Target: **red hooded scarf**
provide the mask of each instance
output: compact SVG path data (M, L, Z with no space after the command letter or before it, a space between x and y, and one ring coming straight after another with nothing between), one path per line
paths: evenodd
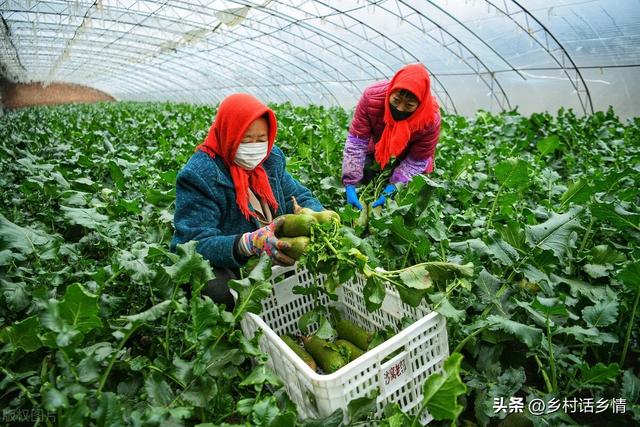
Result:
M201 150L213 157L220 156L231 175L236 193L236 204L247 219L255 215L249 208L249 188L258 196L265 200L274 212L277 211L278 205L272 190L266 173L261 163L254 169L250 171L242 168L234 163L236 152L248 127L252 122L266 114L268 118L268 152L265 161L272 149L277 131L277 124L274 112L254 97L248 94L238 93L227 97L221 102L214 121L204 142L196 147L196 151Z
M426 68L423 64L411 64L400 69L391 80L386 91L384 119L385 127L380 139L375 146L375 158L383 170L392 156L396 157L401 154L406 147L412 133L425 127L433 122L439 107L435 98L431 95L430 84L430 78ZM419 99L419 105L409 118L399 121L393 119L389 106L390 93L398 89L407 89Z

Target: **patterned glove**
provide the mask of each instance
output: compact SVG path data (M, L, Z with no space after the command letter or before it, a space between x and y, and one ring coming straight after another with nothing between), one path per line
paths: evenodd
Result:
M345 187L346 193L346 197L347 203L351 205L357 209L357 210L361 210L362 206L358 199L355 186L353 185L348 185Z
M372 208L374 208L378 206L383 206L385 202L387 197L392 197L392 196L396 189L396 186L393 184L388 184L383 191L383 194L372 204Z
M275 236L275 230L282 226L285 217L278 217L272 223L253 232L249 232L242 235L238 244L239 250L244 254L248 256L255 254L259 256L264 252L278 264L285 265L293 265L296 261L282 252L283 249L288 249L292 246L287 242L281 241Z

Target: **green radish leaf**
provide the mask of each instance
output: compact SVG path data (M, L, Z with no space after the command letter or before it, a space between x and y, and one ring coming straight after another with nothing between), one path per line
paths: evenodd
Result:
M590 200L591 196L596 193L598 189L593 183L591 179L583 178L569 184L568 188L562 196L560 201L563 206L571 201L577 204L584 203Z
M589 327L601 327L608 326L616 322L618 315L618 302L614 299L609 299L607 300L598 302L593 306L585 307L582 311L582 316Z
M434 310L456 323L460 322L464 319L466 312L463 310L459 310L454 307L446 296L445 292L440 292L429 295L430 299L434 305Z
M464 241L456 242L451 242L449 245L450 249L458 252L462 252L469 251L476 254L478 256L487 256L491 254L491 251L484 241L480 239L476 238L474 239L469 239Z
M619 274L619 278L628 288L637 292L640 292L640 260L631 264L627 265L625 269Z
M22 320L12 325L0 330L0 341L9 344L14 350L21 349L28 353L39 349L42 345L40 338L37 336L40 329L40 323L38 315L33 315Z
M309 325L313 324L318 322L319 318L319 312L315 310L311 310L303 314L298 320L298 329L304 333L309 333Z
M263 300L272 294L272 287L270 283L265 281L257 281L252 284L246 285L243 283L244 281L231 280L228 285L238 293L238 298L233 313L235 318L240 318L246 313L259 314L262 310L262 304Z
M505 241L500 238L499 233L492 229L489 233L488 240L489 244L488 249L489 254L499 261L503 266L511 266L515 264L515 262L519 260L519 256L515 248Z
M268 256L262 255L259 259L258 263L256 265L249 274L249 278L253 281L263 281L267 280L271 277L272 271L272 267L271 260Z
M174 397L174 394L171 388L161 375L155 373L148 376L144 385L147 395L147 399L152 405L159 406L165 406L170 404Z
M120 190L125 190L125 177L123 173L121 168L113 161L109 161L108 166L112 180L114 181L116 187Z
M483 268L475 282L475 291L478 296L483 303L488 304L496 300L496 295L501 283L499 279L490 273L484 268Z
M462 355L458 353L454 353L444 361L442 373L435 373L428 377L423 386L423 398L422 403L436 420L451 420L453 426L465 407L458 403L458 398L466 393L467 388L460 378L460 367L462 360Z
M499 330L513 335L530 348L534 348L541 344L542 336L542 332L540 329L514 321L498 315L489 315L486 321L491 325L490 330Z
M74 185L74 188L76 188L82 191L93 192L95 191L96 187L96 183L92 180L90 178L84 177L83 178L79 178L72 181Z
M428 270L423 266L417 265L403 270L400 274L399 277L403 284L409 288L420 289L424 290L430 288L433 284Z
M406 304L412 307L417 307L422 301L426 294L426 291L421 291L413 288L409 288L403 285L398 285L395 287L398 292L402 301Z
M315 334L318 338L325 339L333 339L337 334L335 330L332 326L328 319L324 316L319 316L319 325L318 329Z
M338 427L342 425L343 419L343 410L339 408L326 417L314 419L315 418L308 418L302 421L301 426L304 427Z
M43 396L43 400L44 408L48 411L54 412L60 409L68 408L69 404L67 396L61 391L50 386L44 393Z
M59 207L63 213L65 218L69 221L70 224L76 224L94 230L98 230L100 231L105 229L104 225L109 223L109 219L107 216L100 213L94 208L78 208L63 206Z
M355 399L348 403L348 415L350 423L353 423L363 421L369 418L377 412L377 391L370 395Z
M282 387L282 382L278 376L274 373L265 365L257 365L251 372L244 380L239 383L240 386L258 385L269 384L278 387Z
M558 135L552 135L538 141L536 145L539 151L542 156L555 152L560 146L560 141Z
M123 319L127 320L127 322L133 325L139 325L147 323L152 323L163 316L168 313L171 303L172 302L167 300L155 305L148 309L142 312L133 315L123 316Z
M194 298L191 303L191 322L186 334L187 340L192 344L204 342L213 336L214 328L218 326L222 318L219 307L209 297L203 298Z
M621 172L615 172L608 174L604 177L594 179L592 176L581 178L569 184L568 188L563 195L561 199L561 203L564 207L569 201L578 204L583 204L589 202L594 194L601 192L610 192L618 182L629 174L628 169Z
M550 250L560 259L564 261L568 248L572 246L571 237L574 231L581 227L577 219L584 209L577 207L573 207L569 212L562 214L552 213L550 218L545 222L534 226L526 226L525 231L527 242L533 247Z
M5 249L0 251L0 266L3 266L8 265L11 260L15 258L12 253L9 249Z
M526 237L524 232L518 223L511 221L509 221L506 225L496 224L496 228L503 240L515 249L525 250L526 244ZM492 237L495 240L497 236ZM508 249L506 253L509 253Z
M632 369L627 369L624 373L623 378L622 393L622 397L626 398L627 401L632 403L635 402L637 403L640 398L640 379L634 374Z
M601 384L614 381L621 372L617 363L606 365L599 363L592 367L585 363L579 367L581 372L580 379L583 385L590 384Z
M296 422L298 420L294 409L294 412L288 412L280 413L270 422L269 427L294 427L298 425Z
M180 380L184 385L193 379L193 372L194 362L186 361L177 356L172 360L173 367L175 368L175 377Z
M516 396L526 381L526 377L524 369L521 367L517 369L511 368L505 369L497 378L494 384L488 389L488 398L484 406L484 413L488 416L494 416L495 414L492 404L494 400L506 396Z
M608 276L610 269L603 265L591 264L585 264L582 269L591 277L595 279Z
M124 427L122 405L117 395L111 392L102 393L96 412L95 411L96 426L101 427Z
M402 427L411 424L412 420L407 414L405 414L397 403L391 404L391 403L384 407L384 413L385 419L383 419L381 423L381 427Z
M42 325L50 329L55 332L64 332L70 329L85 333L103 325L98 314L99 310L97 305L98 297L86 291L82 285L77 283L69 286L66 290L65 295L62 301L50 300L49 304L49 308L55 307L55 309L42 313L40 317Z
M530 303L520 301L516 301L517 305L525 310L531 319L539 326L546 329L547 317L542 315L541 313L533 308ZM553 319L549 319L550 326L554 327L555 323Z
M5 301L8 307L15 312L20 312L29 306L32 301L28 292L26 283L22 282L9 282L0 278L0 288Z
M436 220L426 225L426 232L433 240L437 242L444 241L448 239L446 226L441 220L437 219Z
M143 242L136 242L131 248L131 250L121 250L117 258L118 263L122 268L131 273L132 280L139 283L147 283L154 277L155 273L145 260L148 254L148 246Z
M591 327L587 329L576 325L568 327L563 327L556 329L555 334L563 334L570 335L580 342L590 342L599 341L598 337L602 336L600 332L597 328Z
M575 297L580 296L588 298L591 302L595 303L605 298L606 298L606 288L599 286L589 284L580 280L564 278L551 274L551 278L555 284L565 283L569 286L571 295Z
M236 407L238 412L242 415L246 416L250 414L254 404L255 404L255 398L246 398L238 401Z
M168 190L164 191L152 188L147 191L145 196L147 201L151 204L157 207L164 207L168 206L175 201L175 188Z
M627 259L625 255L621 252L614 249L607 245L598 245L591 248L590 253L591 263L597 265L614 264L618 264L623 262Z
M326 290L329 294L335 294L337 289L341 283L339 279L334 272L330 272L332 273L327 273L327 275L323 284Z
M546 316L553 316L568 317L569 313L564 304L557 298L546 298L538 296L535 301L530 306Z
M363 289L363 295L365 302L366 307L368 311L374 311L380 308L383 302L386 295L386 291L384 285L380 279L376 276L372 276L366 279L366 283Z
M525 186L529 183L528 170L529 163L520 159L511 158L501 162L495 166L494 172L499 183L508 188L520 188Z
M255 403L252 408L251 421L252 426L261 426L267 427L272 424L280 413L280 411L274 397L271 396L263 398Z
M26 255L32 254L38 250L37 247L45 246L53 241L54 237L47 234L39 230L33 229L29 227L21 227L11 222L4 216L0 213L0 242L4 243L3 249L16 249Z
M640 214L627 211L624 208L617 204L611 203L595 203L590 208L592 215L600 220L609 222L622 230L628 229L632 229L636 231L640 231Z
M407 242L413 242L417 240L417 238L413 230L411 230L406 224L405 226L404 220L402 216L394 217L391 225L389 229L390 229L393 234L399 237L403 240Z
M178 256L174 256L174 261L173 265L164 268L165 271L176 284L190 283L194 293L198 295L207 282L215 277L209 264L196 249L197 245L197 241L191 241L185 244L178 244L176 250Z
M420 264L427 270L431 278L434 282L438 282L452 279L458 276L463 276L472 277L474 270L474 266L471 262L463 265L454 263L434 261Z

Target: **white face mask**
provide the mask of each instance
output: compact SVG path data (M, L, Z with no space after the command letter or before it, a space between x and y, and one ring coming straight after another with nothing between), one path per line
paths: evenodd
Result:
M266 157L268 150L268 142L258 142L254 143L241 143L238 148L235 156L234 163L246 170L252 170L259 165L262 160Z

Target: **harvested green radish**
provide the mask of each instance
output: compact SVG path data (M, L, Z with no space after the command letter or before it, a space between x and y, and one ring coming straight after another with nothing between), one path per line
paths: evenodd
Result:
M373 337L372 333L365 330L347 319L341 319L336 323L335 328L338 334L338 337L346 340L354 344L362 350L367 351Z
M283 249L283 252L287 255L296 260L300 258L308 246L310 241L309 237L303 236L297 237L282 237L278 240L289 243L292 246L288 249Z
M317 365L315 361L311 355L290 336L288 335L284 335L279 337L284 341L287 346L293 350L295 354L299 356L311 369L315 371L317 369Z
M313 357L319 366L327 373L332 373L343 367L347 362L342 356L335 345L327 341L314 336L303 337L304 347Z
M354 344L346 340L342 339L339 339L335 341L336 346L343 349L346 354L348 354L349 361L353 361L364 354L364 352Z

